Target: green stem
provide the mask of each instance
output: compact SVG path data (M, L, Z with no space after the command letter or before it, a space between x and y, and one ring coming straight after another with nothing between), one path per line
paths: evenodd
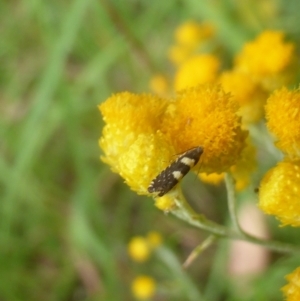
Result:
M238 219L236 207L236 201L234 184L234 180L232 176L228 173L226 173L225 176L225 181L227 192L227 198L229 213L231 221L235 230L239 232L244 233L244 231L242 230L238 221Z
M203 215L196 213L192 208L186 201L184 197L180 191L176 191L176 196L174 193L174 200L176 207L170 212L175 216L191 225L203 230L207 231L221 238L228 238L245 241L263 246L273 251L285 253L300 252L300 246L297 246L281 242L276 241L272 241L261 239L246 233L238 231L234 229L230 229L226 227L209 220Z
M215 235L209 235L203 242L196 247L188 257L183 264L183 267L186 268L191 265L191 264L195 259L197 257L212 244L214 243L217 238Z

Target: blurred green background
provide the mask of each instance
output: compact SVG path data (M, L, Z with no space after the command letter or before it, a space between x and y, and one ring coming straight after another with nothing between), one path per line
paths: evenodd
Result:
M138 196L122 183L121 179L99 160L100 152L98 142L103 124L97 106L113 93L126 90L133 92L149 92L148 81L157 72L172 74L172 67L167 58L168 47L172 44L174 31L179 24L187 20L208 21L215 24L225 66L229 66L233 56L245 42L265 28L282 29L298 45L300 37L300 5L298 1L203 0L167 1L110 0L105 1L87 0L52 1L25 0L23 1L0 1L0 60L0 95L1 167L0 240L0 301L35 300L133 300L130 290L131 280L140 273L151 274L161 285L161 295L154 300L201 300L205 294L207 300L249 300L245 297L237 296L228 284L225 266L226 255L224 241L200 257L187 272L179 272L180 266L191 250L207 236L156 209L151 199ZM133 235L143 235L152 230L159 231L164 238L167 253L147 264L139 265L132 262L126 253L127 243ZM251 300L281 300L280 286L284 284L283 276L295 267L294 259L282 257L258 281ZM211 201L224 196L224 187L215 188L200 186L187 196L192 200L201 196L202 202L196 208L222 224L228 218L224 215L225 201L221 204ZM279 228L273 235L287 241L296 241L296 234ZM181 293L176 295L173 284L175 277L182 287Z

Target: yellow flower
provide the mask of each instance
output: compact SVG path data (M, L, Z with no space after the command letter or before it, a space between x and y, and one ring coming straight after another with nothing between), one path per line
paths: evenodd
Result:
M121 93L115 94L109 98L99 106L99 108L103 116L103 120L108 124L122 125L130 130L134 129L135 132L144 133L153 133L157 129L161 118L168 103L166 99L149 94L135 94L127 92L123 92Z
M153 92L160 96L164 96L167 95L168 91L168 82L165 76L160 74L156 74L158 75L153 76L150 81L150 87Z
M197 55L192 57L184 62L178 69L175 75L174 82L174 87L176 91L195 86L199 84L210 83L216 80L220 64L219 59L213 55L209 54L203 54L201 55Z
M128 253L129 255L134 261L141 262L148 260L153 249L157 248L162 243L162 239L161 235L157 232L153 231L150 231L147 235L146 237L138 236L133 237L128 244Z
M162 131L167 135L174 145L176 150L180 153L197 146L202 146L204 150L197 168L201 167L201 172L205 172L210 173L215 172L219 173L226 170L237 161L245 144L245 140L247 133L241 129L241 120L237 115L238 105L229 94L224 92L219 86L211 85L202 85L182 91L178 94L174 101L171 105L172 109L168 110L165 116L162 126Z
M99 144L105 154L101 158L104 162L111 166L112 170L120 175L131 188L139 194L149 195L147 189L151 181L159 172L165 168L175 152L173 147L167 140L165 136L158 129L161 122L164 111L168 102L156 96L142 94L138 95L125 92L114 95L99 106L101 112L106 125L104 126L102 136L99 141Z
M207 173L201 173L200 172L199 177L204 183L206 183L214 185L219 185L224 179L224 173L219 174L217 173L205 174Z
M150 299L154 295L156 288L156 284L155 280L151 277L145 275L141 275L141 276L136 277L132 283L131 289L134 296L139 300L143 300Z
M237 56L236 61L237 66L243 70L255 75L267 75L280 72L290 64L293 56L294 49L294 45L291 43L284 43L284 33L280 31L275 31L267 30L262 33L258 36L256 40L250 42L245 45L241 53Z
M274 168L269 171L264 177L261 183L259 191L259 207L267 214L275 215L281 222L283 226L288 225L299 227L300 225L300 201L299 203L300 195L300 160L292 161L287 160L280 163Z
M214 28L211 24L205 23L201 24L197 22L193 21L189 21L182 24L176 29L175 34L175 38L176 42L180 45L183 45L187 47L195 47L203 40L211 37L214 33Z
M294 60L294 44L284 42L284 32L267 30L262 33L253 41L246 44L240 54L236 58L236 68L253 76L256 80L264 82L266 86L272 85L272 81L278 82L278 78L274 77L285 71L290 67ZM271 80L271 83L267 82ZM284 78L282 78L283 82Z
M152 248L156 248L160 245L162 244L162 237L160 233L154 231L150 231L147 235L147 240L148 242L151 247Z
M144 237L140 236L134 236L130 241L128 245L128 253L130 257L134 260L138 262L143 262L147 260L149 258L151 250L150 249L149 242Z
M241 129L241 121L237 114L238 106L236 102L218 86L206 85L185 90L178 94L174 100L168 100L145 94L137 95L126 92L114 95L99 106L105 123L99 144L105 154L101 158L104 162L111 166L112 170L120 175L131 188L139 194L149 195L148 188L151 181L169 165L170 161L174 161L178 155L192 148L199 146L205 148L200 160L201 164L195 167L199 172L199 166L206 173L226 171L231 165L235 164L245 144L246 132ZM171 210L174 205L173 200L181 193L180 186L176 186L161 200L156 202L156 206L165 211Z
M296 268L291 274L289 274L285 277L286 279L289 283L284 286L281 290L283 291L285 298L286 301L299 301L300 299L300 267Z
M300 156L300 90L289 91L285 88L281 88L273 93L268 100L265 108L266 112L267 126L271 133L273 133L277 139L276 146L286 153L292 158L299 158Z
M175 32L175 45L171 46L168 53L168 56L171 61L177 65L182 63L192 55L195 54L196 50L199 49L202 43L214 35L215 31L212 25L207 23L200 24L194 21L189 21L184 23L177 28Z
M240 105L239 114L241 116L244 123L251 123L259 121L263 117L264 111L264 106L267 98L267 94L260 86L257 82L255 82L249 74L235 70L223 72L220 76L219 80L225 92L230 92Z

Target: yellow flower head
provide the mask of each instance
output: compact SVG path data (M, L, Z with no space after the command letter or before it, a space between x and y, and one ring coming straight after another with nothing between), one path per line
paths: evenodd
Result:
M266 101L267 95L265 91L260 87L258 83L253 80L247 73L234 70L223 72L220 76L219 80L226 93L227 92L230 92L240 105L239 114L242 118L244 123L250 123L259 121L263 117L264 111L264 106Z
M139 262L143 262L147 260L149 258L151 250L148 241L144 237L140 236L134 236L130 241L128 245L128 253L131 258L135 261Z
M131 289L134 296L139 300L147 300L151 298L155 293L156 288L156 284L155 280L151 277L145 275L141 275L141 276L136 277L132 283Z
M177 28L175 32L175 37L176 43L180 44L178 45L183 45L187 47L195 47L203 40L212 37L214 33L214 28L211 24L205 23L201 24L197 22L193 21L189 21L184 23Z
M275 215L281 222L283 226L287 225L291 225L296 227L300 227L300 201L299 203L300 195L300 160L294 161L289 161L287 160L280 163L266 174L263 179L259 191L259 207L267 214Z
M288 43L284 42L284 33L280 31L275 31L267 30L262 33L253 41L246 44L243 49L241 53L237 56L236 61L236 66L241 70L248 72L253 75L258 77L262 76L271 75L278 73L282 71L290 65L293 59L294 51L294 46L292 43Z
M174 83L174 87L176 91L195 86L199 84L210 83L216 80L220 64L219 60L216 56L209 54L203 54L201 55L197 55L190 58L183 63L178 69L175 75Z
M170 60L177 65L182 63L192 55L196 53L197 49L201 46L202 43L213 36L215 31L213 25L206 23L200 24L196 22L192 21L188 21L179 26L175 32L175 45L171 46L169 50L168 55Z
M168 104L168 100L148 94L139 94L139 95L127 92L122 92L112 96L100 105L99 108L103 116L103 120L108 124L122 125L130 130L134 129L135 132L144 133L153 133L158 127L159 122L163 114L165 109Z
M101 159L111 167L114 172L118 173L133 190L140 194L149 195L148 188L152 180L159 174L180 154L195 147L201 147L205 150L200 159L201 164L194 168L198 170L200 165L203 171L208 173L225 171L236 162L245 144L246 133L241 128L241 119L237 116L238 104L218 86L206 85L181 91L173 101L149 95L137 95L126 92L114 95L99 106L105 123L99 143L104 153ZM173 199L181 193L179 185L175 187L155 205L160 209L168 211L174 207Z
M285 277L286 279L289 283L284 286L281 290L283 291L285 298L286 301L296 301L300 300L300 267L299 267L296 269L290 274Z
M286 153L292 158L300 158L300 90L289 91L285 88L281 88L280 90L276 90L269 98L265 108L266 112L267 126L271 133L273 133L277 139L276 146Z
M171 108L165 116L162 126L162 131L167 135L174 145L176 150L180 153L196 146L201 146L205 150L200 159L201 171L209 173L214 172L221 172L227 169L237 161L244 146L247 133L242 130L240 117L237 116L238 105L229 94L224 92L219 86L209 85L202 85L182 91L178 94L174 102L170 105Z
M147 189L151 181L160 171L164 169L175 152L171 144L167 141L165 136L160 132L158 128L161 123L162 117L167 104L166 100L155 96L142 94L138 95L125 92L114 95L99 106L101 112L106 125L104 126L102 136L99 141L99 144L105 154L101 158L104 162L111 166L112 170L120 175L131 188L138 193L148 195ZM160 160L154 160L154 158L160 158Z

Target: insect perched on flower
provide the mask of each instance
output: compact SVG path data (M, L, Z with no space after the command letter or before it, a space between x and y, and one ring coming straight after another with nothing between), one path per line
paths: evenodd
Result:
M199 146L188 150L181 155L157 176L150 184L148 188L148 193L157 193L157 196L161 197L171 190L189 171L193 167L197 164L203 152L203 148Z

